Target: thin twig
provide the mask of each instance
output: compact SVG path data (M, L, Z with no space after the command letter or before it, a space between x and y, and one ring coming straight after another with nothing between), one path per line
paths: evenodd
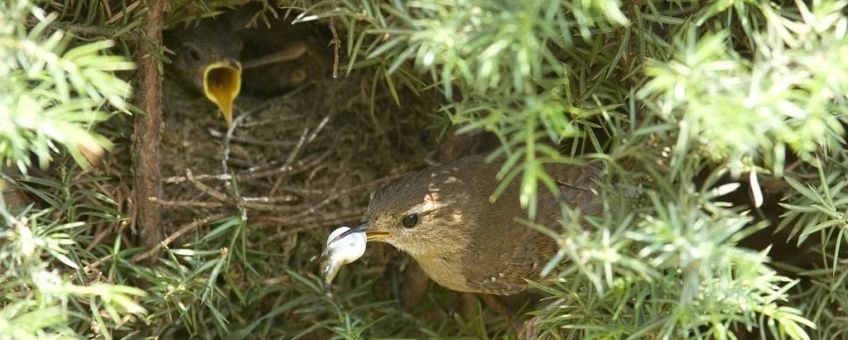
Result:
M167 208L191 207L206 208L219 208L224 207L229 205L221 202L204 202L198 201L176 200L173 201L169 200L162 200L157 198L152 201L155 202Z
M312 142L316 137L323 129L329 121L333 113L324 117L315 129L310 133L308 129L305 129L304 132L295 148L289 154L283 167L289 166L293 163L295 159L300 153L304 144Z
M229 142L249 145L253 145L267 147L291 147L296 145L296 142L288 140L283 140L281 141L256 139L247 137L242 137L232 136ZM210 134L214 137L220 137L226 135L215 129L209 129Z
M114 257L116 255L113 253L98 259L98 260L90 264L89 264L82 268L82 273L86 273L95 268L96 268L104 262ZM125 234L124 231L129 225L128 223L123 223L119 225L117 232L122 238L126 236L126 232Z
M307 51L307 45L299 41L298 42L294 42L292 46L288 46L284 49L270 54L246 61L243 64L243 69L247 70L248 69L259 67L267 65L295 60L303 56Z
M85 249L88 251L90 251L106 238L107 236L111 235L112 227L113 226L107 226L101 230L96 234L92 241ZM125 221L121 223L126 223Z
M223 207L229 205L234 205L241 211L242 215L246 215L246 208L267 211L272 211L289 212L300 211L303 207L282 206L276 205L259 203L293 202L299 199L297 196L291 195L280 197L250 197L248 200L240 196L230 197L223 193L215 189L208 186L195 178L190 169L186 169L186 178L194 185L196 189L210 196L221 203L191 201L168 201L157 199L158 204L174 206L189 206L211 208Z
M285 167L291 165L302 149L303 145L307 143L311 143L323 129L327 124L333 114L331 113L323 118L314 130L310 134L308 129L304 129L294 149L289 154L283 166ZM279 176L276 180L268 194L269 196L273 196L278 188L286 177L287 176Z
M298 219L310 214L312 214L319 209L324 207L336 200L351 193L385 184L395 179L402 177L406 173L401 173L388 176L375 180L337 191L320 202L301 212L290 217L290 219Z
M227 132L224 139L224 149L222 153L221 165L222 167L222 174L229 174L228 166L227 163L229 159L230 147L230 141L232 140L233 134L235 130L240 124L250 113L243 112L238 116L228 128Z
M356 208L354 209L326 214L306 219L296 220L288 218L276 216L259 216L251 218L253 221L263 223L271 223L277 225L290 226L297 222L297 227L288 228L269 237L269 240L278 240L286 238L294 234L307 231L316 228L326 226L343 224L349 222L357 222L365 212L365 208Z
M186 176L191 183L199 190L222 202L227 202L229 201L228 197L224 194L206 185L200 181L194 178L190 169L186 169Z
M299 201L300 197L296 195L283 195L285 196L263 197L245 197L243 198L245 202L271 203L286 203Z
M315 166L323 161L330 155L330 150L313 157L305 161L301 161L297 166L293 165L288 167L282 166L267 170L251 172L235 175L237 180L242 181L267 177L283 174L295 174ZM194 175L195 180L211 180L228 181L232 180L232 176L228 174L210 175L211 174ZM184 176L174 176L166 178L163 182L169 184L178 184L189 180Z
M69 24L57 23L56 26L64 30L80 35L94 36L113 37L117 32L115 29L103 27L93 26L88 26L76 24Z
M199 227L208 223L222 218L228 215L224 213L212 215L199 220L196 220L183 226L163 240L153 248L143 253L138 254L132 258L132 261L136 262L144 260L156 254L175 240Z
M109 25L113 24L122 18L129 13L135 10L138 6L142 4L142 3L147 4L146 8L148 12L154 8L161 7L163 6L157 6L153 4L145 2L139 1L134 1L123 10L115 15L110 17L105 24Z
M332 74L334 79L338 78L338 69L340 57L340 47L341 41L339 38L338 33L335 27L334 23L334 19L332 16L330 19L329 27L333 36L333 38L330 43L330 44L334 45L334 55L333 72Z
M300 206L285 206L261 203L256 202L290 202L289 198L283 197L272 198L264 197L251 197L254 201L250 202L246 200L242 204L244 208L249 208L253 210L266 211L274 211L290 213L300 211L306 207ZM162 205L167 208L189 207L206 208L210 209L215 208L221 208L234 206L238 207L238 203L235 199L226 201L216 202L177 200L172 201L156 199L155 202Z
M284 168L291 166L295 159L299 154L299 153L306 141L309 134L309 128L304 128L298 141L293 150L289 154L283 166Z
M291 175L314 167L322 163L331 153L329 150L308 160L308 163L301 161L299 166L291 165L284 165L278 168L241 175L237 178L241 180L262 178L277 175Z

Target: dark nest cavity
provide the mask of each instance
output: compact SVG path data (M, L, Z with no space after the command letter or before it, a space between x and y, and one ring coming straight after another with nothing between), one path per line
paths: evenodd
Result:
M300 257L318 255L324 246L320 241L337 225L357 223L367 206L371 192L412 169L422 166L434 144L438 132L429 114L439 109L434 97L420 96L404 90L399 91L400 106L394 101L381 76L376 78L369 72L356 71L333 78L333 47L324 41L298 60L276 70L288 75L310 75L299 86L289 92L272 94L251 92L236 99L233 126L228 129L216 107L201 95L186 91L173 81L166 81L163 138L161 150L163 197L155 199L164 207L164 220L167 224L166 236L198 220L211 217L244 216L250 228L247 237L251 248L273 253L286 252L282 244L301 249ZM185 242L201 237L204 229L181 238ZM304 234L308 236L308 244L292 245ZM305 41L322 41L317 37L305 37ZM270 79L281 74L266 74Z

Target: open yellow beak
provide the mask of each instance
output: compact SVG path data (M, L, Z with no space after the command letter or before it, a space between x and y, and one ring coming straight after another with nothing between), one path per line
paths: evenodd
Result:
M226 60L208 65L204 70L203 79L203 86L204 92L207 98L218 106L221 111L228 126L232 125L233 102L240 92L242 67L239 62L232 60Z

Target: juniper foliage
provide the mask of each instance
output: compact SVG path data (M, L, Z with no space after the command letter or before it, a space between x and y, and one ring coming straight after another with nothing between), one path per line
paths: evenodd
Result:
M522 183L521 201L532 218L538 189L557 191L556 183L542 170L546 163L601 161L607 169L600 191L605 213L593 218L565 209L560 230L532 226L558 240L562 248L543 270L548 280L534 284L546 297L529 311L542 337L581 339L607 338L732 339L747 333L760 338L797 339L847 338L844 311L848 306L845 217L848 206L844 179L848 166L843 137L848 108L848 2L836 0L770 2L766 0L673 1L533 0L507 2L490 0L380 1L264 1L265 5L289 10L301 21L332 22L342 33L342 73L365 72L403 108L403 91L435 96L442 109L437 113L465 132L481 130L496 134L502 145L492 156L506 155L508 161L498 176L504 185L493 190L494 197L512 180ZM110 148L111 126L97 130L94 125L127 110L128 83L113 74L132 67L107 38L126 43L139 23L144 2L78 1L52 12L50 3L15 0L0 4L0 162L6 168L4 177L47 203L13 212L0 200L0 267L0 333L20 338L100 336L303 337L332 334L347 338L390 336L514 336L507 323L478 310L475 317L427 315L427 306L448 304L453 295L437 290L423 307L406 311L396 304L397 288L386 289L365 273L341 273L346 284L330 296L310 272L309 259L294 257L286 265L285 279L277 279L274 250L246 247L251 238L250 222L238 214L215 221L191 242L166 250L159 264L147 267L130 260L139 251L120 236L89 248L93 227L127 222L128 218L102 190L108 179L85 175L86 154ZM169 22L181 22L224 9L226 3L174 2ZM10 167L26 174L34 158L43 165L53 160L61 176L11 176ZM94 26L92 42L63 33L80 25ZM768 247L752 248L741 245L756 235L773 235ZM778 247L797 252L794 259L773 257ZM93 263L103 266L95 277L85 269ZM319 245L321 235L306 235L313 245ZM78 165L59 157L67 153Z

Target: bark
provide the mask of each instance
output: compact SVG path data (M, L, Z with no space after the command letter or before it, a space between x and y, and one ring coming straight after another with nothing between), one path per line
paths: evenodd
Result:
M162 99L162 77L159 61L156 57L162 49L162 32L165 0L149 0L148 7L142 30L143 35L139 42L139 50L136 56L139 74L139 80L135 100L136 104L145 114L136 116L133 154L135 211L136 225L140 231L141 241L145 248L154 252L148 259L155 261L159 251L157 247L163 238L163 230L161 221L160 206L149 198L161 196L160 157L159 153Z

